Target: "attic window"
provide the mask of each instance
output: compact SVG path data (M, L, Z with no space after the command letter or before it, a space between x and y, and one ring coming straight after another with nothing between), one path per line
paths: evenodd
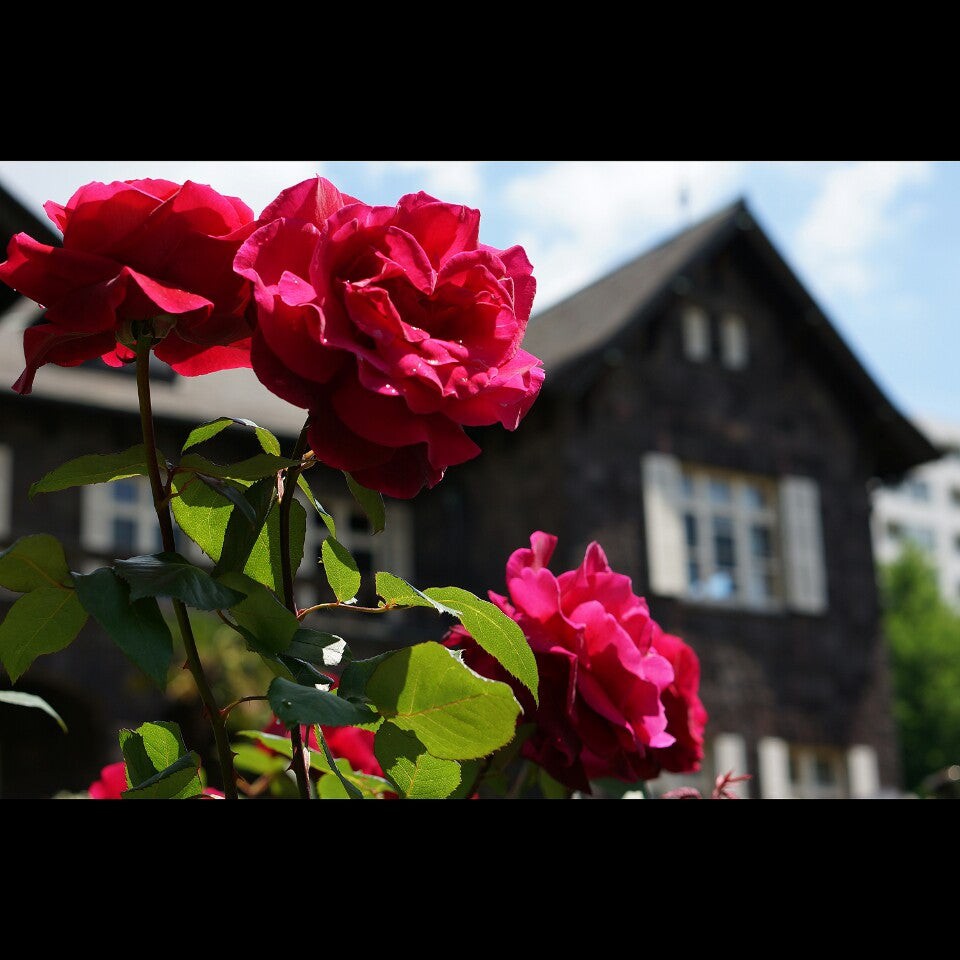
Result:
M711 349L710 324L708 315L702 308L689 304L684 310L682 316L683 346L685 358L695 362L704 362L710 357Z
M747 366L748 355L746 325L742 316L734 313L726 313L721 319L719 329L721 362L727 367L733 369L742 369Z

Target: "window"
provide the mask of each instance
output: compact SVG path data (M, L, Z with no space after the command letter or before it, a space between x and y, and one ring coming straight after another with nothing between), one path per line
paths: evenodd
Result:
M929 484L922 480L910 478L904 481L899 488L901 494L912 500L919 502L929 502L931 498L931 493Z
M955 507L960 507L960 487L955 486L950 488L949 495L951 505Z
M153 501L149 480L145 477L132 477L108 483L90 485L82 488L81 515L81 544L90 552L117 558L156 553L164 550ZM177 551L192 560L198 560L205 555L175 526Z
M695 362L704 362L713 357L730 369L743 369L748 363L748 348L746 323L740 314L729 312L722 314L719 318L710 316L702 307L689 304L684 307L681 316L684 357Z
M921 549L928 552L934 552L936 547L936 535L934 529L925 526L908 524L898 521L889 521L886 527L887 535L890 540L897 542L911 542Z
M720 354L722 363L732 369L743 369L747 364L748 359L747 334L745 320L739 314L727 313L720 320Z
M700 307L689 305L684 310L682 316L682 323L684 354L688 359L697 362L703 362L709 358L711 351L710 323L707 313Z
M768 480L714 472L699 468L683 467L682 471L681 492L678 505L682 513L686 551L686 586L688 595L695 599L737 603L742 606L765 607L777 604L782 594L777 527L777 503L776 486Z
M11 527L12 477L12 450L8 447L0 444L0 541L4 540L9 536Z
M669 454L650 452L643 456L643 500L649 586L653 593L695 601L758 609L776 609L785 605L798 612L817 615L827 609L827 588L818 484L810 478L797 476L774 478L715 469L703 465L684 464Z
M792 743L776 737L763 737L757 743L761 799L835 799L874 797L880 791L879 769L875 748L864 744L854 744L846 748Z

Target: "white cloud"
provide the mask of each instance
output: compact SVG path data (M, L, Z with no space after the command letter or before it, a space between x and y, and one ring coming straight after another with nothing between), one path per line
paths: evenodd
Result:
M914 217L911 208L900 208L899 203L911 187L925 182L931 175L931 165L923 161L862 161L830 170L822 178L820 192L796 233L795 249L806 273L816 279L816 285L830 295L847 294L861 296L871 291L879 276L879 266L873 256L877 244L895 234L898 228Z
M534 265L538 283L537 310L542 309L601 275L607 269L648 247L658 236L682 227L688 219L703 216L731 197L744 165L729 161L561 161L540 171L516 177L504 187L504 198L513 215L530 227L530 236L522 240ZM686 210L681 205L681 190L687 194Z
M446 201L466 204L476 207L481 205L484 181L482 163L478 161L362 161L363 165L372 178L381 181L393 174L417 174L420 179L419 189Z

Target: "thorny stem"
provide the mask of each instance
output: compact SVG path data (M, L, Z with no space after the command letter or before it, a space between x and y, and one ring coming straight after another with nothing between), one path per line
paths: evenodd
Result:
M397 608L397 604L389 602L380 607L366 607L348 603L336 602L322 603L300 610L297 616L300 621L308 614L323 609L335 609L366 614L381 614L389 612Z
M268 700L268 697L263 695L252 695L239 698L226 706L220 710L221 716L225 719L232 710L243 703L257 701L264 701Z
M137 383L142 432L152 493L165 551L174 552L176 547L168 499L161 476L156 454L156 442L151 403L149 375L149 361L152 338L147 335L138 337L136 352ZM174 599L173 604L187 656L187 667L193 677L214 733L226 799L238 799L233 757L222 716L205 675L186 608L181 601Z
M287 469L285 474L279 514L281 564L284 602L289 611L296 617L297 611L293 586L293 573L290 554L290 513L302 467L301 463L308 444L307 433L309 422L309 416L300 434L291 455L292 460L297 461L297 465ZM310 783L307 766L308 762L303 740L300 723L291 728L292 763L301 799L311 799Z

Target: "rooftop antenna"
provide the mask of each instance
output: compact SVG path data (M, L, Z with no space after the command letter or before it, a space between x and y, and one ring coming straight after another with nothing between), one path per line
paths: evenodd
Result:
M682 170L679 185L678 198L681 223L685 226L689 224L690 220L690 188Z

